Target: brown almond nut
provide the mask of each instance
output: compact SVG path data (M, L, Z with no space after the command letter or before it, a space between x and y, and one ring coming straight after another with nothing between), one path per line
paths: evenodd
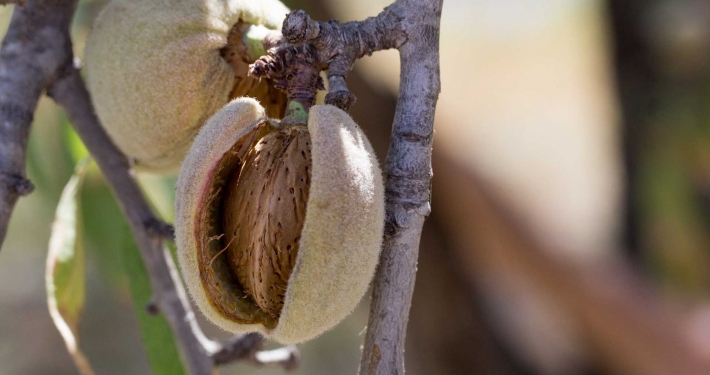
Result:
M229 265L248 295L252 297L261 308L277 319L283 305L289 277L295 264L309 194L311 157L309 133L305 127L290 127L269 133L258 141L256 145L246 154L239 173L234 173L226 185L223 220Z

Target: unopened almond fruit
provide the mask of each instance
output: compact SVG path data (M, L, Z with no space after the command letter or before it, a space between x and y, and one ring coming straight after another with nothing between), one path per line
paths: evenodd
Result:
M247 77L248 61L243 61L245 48L240 37L249 25L261 25L273 29L279 29L288 9L277 0L177 0L173 1L111 0L97 18L89 35L85 52L85 68L88 86L98 116L109 135L119 148L132 160L138 169L159 172L167 172L176 170L200 127L218 110L233 98L247 95L257 97L271 111L270 116L277 116L279 109L273 109L270 102L275 101L277 106L285 107L285 97L266 83Z

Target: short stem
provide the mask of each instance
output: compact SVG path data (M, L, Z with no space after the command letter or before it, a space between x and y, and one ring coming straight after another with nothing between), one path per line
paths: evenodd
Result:
M308 114L310 106L296 100L289 101L285 116L281 122L282 125L307 125L308 119Z
M322 66L317 59L316 52L311 45L293 46L285 45L268 50L267 55L261 57L249 67L249 75L256 78L269 78L273 80L275 88L282 90L288 95L289 103L286 115L282 123L303 124L307 121L307 114L311 106L315 104L315 98L318 89L325 89L320 73Z

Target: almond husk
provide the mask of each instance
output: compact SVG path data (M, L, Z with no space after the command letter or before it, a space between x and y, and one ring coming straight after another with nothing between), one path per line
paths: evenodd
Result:
M277 316L268 307L262 308L247 290L248 281L241 282L229 265L228 256L222 255L228 250L223 219L227 184L241 164L249 163L245 155L262 139L276 130L268 127L263 108L253 99L241 98L231 102L211 118L200 131L185 159L177 182L175 231L179 263L188 289L196 304L209 320L224 329L235 333L258 332L281 343L290 344L309 340L332 328L352 312L366 292L375 271L381 246L384 220L384 190L380 168L367 138L346 112L332 106L315 106L310 109L308 121L309 146L311 151L310 184L306 198L305 213L299 240L294 234L298 230L290 230L284 242L273 240L278 247L298 241L294 264L289 251L270 258L289 265L293 264L283 297L283 304ZM261 187L264 195L247 209L252 217L236 219L246 224L261 222L260 226L270 225L269 233L278 233L278 218L273 229L275 215L282 217L282 227L286 220L298 221L303 214L299 211L290 218L278 206L259 214L259 201L263 212L267 204L297 188L296 179L290 182L283 176L278 176L287 181L266 189L262 178L250 177L248 187ZM236 241L250 244L261 235L246 232L247 240L236 240L243 233L231 229ZM276 275L276 267L270 269L261 262L250 271L259 270ZM294 152L288 158L293 168L305 168L306 164L299 164L289 159L303 157ZM281 285L285 275L279 275L271 285ZM299 208L299 201L289 208Z
M236 91L235 86L235 71L219 52L228 44L228 36L232 26L241 21L279 30L288 9L278 0L226 0L220 1L198 0L156 1L134 0L111 0L103 9L95 21L88 38L85 53L85 68L87 83L97 115L112 140L131 160L137 169L160 173L170 173L178 169L197 132L207 120L235 96L255 96L266 90L265 83L254 86L237 86L248 91Z

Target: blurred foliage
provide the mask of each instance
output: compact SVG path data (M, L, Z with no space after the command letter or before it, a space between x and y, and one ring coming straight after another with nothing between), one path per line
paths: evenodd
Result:
M637 173L631 173L631 198L638 209L634 214L638 222L639 251L651 273L671 291L693 299L707 297L710 293L710 210L708 198L710 191L710 43L710 3L693 0L655 0L638 8L633 19L626 19L622 33L635 37L636 49L623 52L621 64L626 63L635 68L624 73L630 76L621 78L622 84L636 78L638 88L629 94L641 99L628 98L624 104L631 115L625 120L631 123L633 133L628 135L633 142L632 169L637 168Z
M134 243L131 233L119 207L95 164L88 169L86 186L80 195L84 215L91 219L84 222L86 237L103 278L126 298L130 296L138 322L146 352L154 374L185 374L169 324L162 315L152 316L147 313L146 308L151 298L151 285L139 251ZM172 217L172 201L169 187L175 177L153 177L148 180L148 195L154 197L159 207L158 211ZM64 126L63 138L65 149L72 160L81 160L88 155L87 150L77 135L69 126Z
M157 375L170 374L180 375L185 373L171 329L167 321L162 315L152 316L147 313L146 307L150 302L152 294L150 280L129 228L111 192L95 165L89 170L90 182L81 194L85 215L91 219L86 221L87 240L91 243L101 275L121 294L130 296L145 348L153 373ZM155 197L159 207L158 211L172 217L172 201L169 187L175 177L154 177L149 179L147 191L149 196ZM66 127L64 141L67 151L73 159L83 158L87 153L85 146L73 130Z

